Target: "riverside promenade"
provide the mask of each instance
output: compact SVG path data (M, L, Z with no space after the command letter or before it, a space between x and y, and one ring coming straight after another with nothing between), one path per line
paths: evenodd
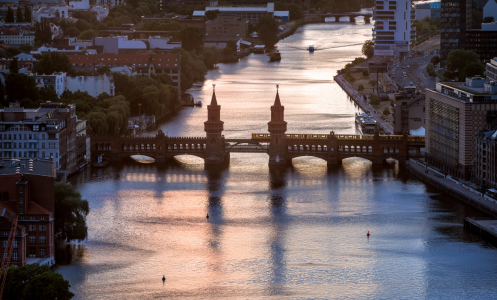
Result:
M333 78L351 98L360 106L362 110L369 112L369 114L375 118L380 125L387 133L392 134L395 132L392 126L382 118L380 114L368 103L364 99L348 82L344 79L342 75L338 75Z
M449 195L469 204L483 212L493 217L497 217L497 201L494 200L476 191L473 191L462 183L447 177L428 166L411 159L406 161L406 168L413 174L421 180L430 184L433 186L438 188Z

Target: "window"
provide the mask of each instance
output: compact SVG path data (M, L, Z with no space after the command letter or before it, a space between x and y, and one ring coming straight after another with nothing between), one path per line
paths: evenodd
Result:
M36 231L36 225L29 225L29 231Z
M46 230L46 225L39 225L39 228L41 232L45 232Z
M35 244L36 242L36 236L29 236L29 243L31 244Z
M46 248L40 248L39 251L39 255L41 256L45 256L46 254Z
M14 242L14 248L18 248L18 242L16 239Z
M39 243L41 244L45 244L46 242L46 237L44 236L40 236L39 239Z
M33 125L33 131L39 131L39 125Z
M29 256L32 257L36 257L36 248L29 248Z
M15 260L18 260L18 252L13 252L13 258L11 259Z
M6 248L7 246L8 241L6 240L4 240L3 243L3 248Z

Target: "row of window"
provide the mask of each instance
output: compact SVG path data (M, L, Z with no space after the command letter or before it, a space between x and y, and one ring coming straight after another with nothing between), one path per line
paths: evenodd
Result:
M30 248L29 252L29 256L32 257L36 257L36 248ZM19 260L19 256L18 252L13 252L12 255L12 260L15 261ZM45 256L46 254L46 248L39 248L39 256ZM4 257L7 258L8 258L8 253L4 253Z
M18 140L20 139L29 140L33 139L37 140L39 136L43 141L45 139L45 135L44 133L39 135L37 134L0 134L0 140L3 139L8 140L6 139L11 139ZM1 131L1 126L6 126L4 125L0 125L0 129Z
M28 151L30 152L22 151L4 151L3 153L3 157L25 158L37 158L38 156L38 152L34 151ZM54 158L53 153L50 153L50 155L45 157L45 153L46 152L42 151L40 157L41 158L45 159ZM56 151L55 156L55 158L58 159L58 154ZM2 151L0 151L0 157L2 157Z

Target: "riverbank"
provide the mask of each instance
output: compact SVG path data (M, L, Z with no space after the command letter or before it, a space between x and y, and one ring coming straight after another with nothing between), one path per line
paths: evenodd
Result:
M463 183L455 180L447 176L430 166L414 160L410 159L405 165L408 171L422 181L427 183L439 189L448 195L453 197L474 207L486 214L495 218L497 218L497 201L475 190Z
M335 82L348 94L350 98L356 102L362 110L374 117L385 132L392 135L394 131L392 126L385 120L381 116L379 112L378 112L366 101L364 96L359 94L343 77L342 75L335 75L334 78Z

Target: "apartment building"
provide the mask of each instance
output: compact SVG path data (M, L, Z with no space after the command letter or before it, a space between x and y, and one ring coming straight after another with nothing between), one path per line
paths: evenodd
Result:
M486 82L486 79L480 77L466 78L466 82L437 83L436 89L426 89L426 155L427 161L453 177L465 180L470 180L475 171L475 166L477 154L477 135L497 118L497 84L493 82Z
M441 23L440 44L441 48L440 51L441 65L444 66L449 52L456 49L465 49L466 41L466 31L471 28L472 0L441 0Z
M88 148L84 145L77 145L77 135L85 134L86 126L86 122L82 123L76 118L76 105L72 104L56 103L47 101L46 103L42 103L38 109L28 109L14 106L0 109L0 157L16 159L22 158L41 159L46 159L54 162L58 177L63 177L77 171L79 166L77 160L78 147ZM81 128L76 128L78 123ZM89 153L86 154L89 159Z
M373 39L375 42L375 46L374 50L375 56L395 56L406 55L410 50L410 43L411 39L414 35L414 31L411 30L411 23L415 18L415 11L411 7L411 0L377 0L373 12L373 19L376 21L373 29Z
M54 181L56 177L55 165L52 161L24 158L19 159L0 159L0 200L0 252L4 252L12 225L11 220L17 215L18 219L11 260L11 265L21 266L34 263L44 264L51 266L55 263L54 256Z
M477 150L475 174L475 181L477 185L485 187L486 189L490 188L497 189L497 114L496 119L486 128L480 132L476 139Z

